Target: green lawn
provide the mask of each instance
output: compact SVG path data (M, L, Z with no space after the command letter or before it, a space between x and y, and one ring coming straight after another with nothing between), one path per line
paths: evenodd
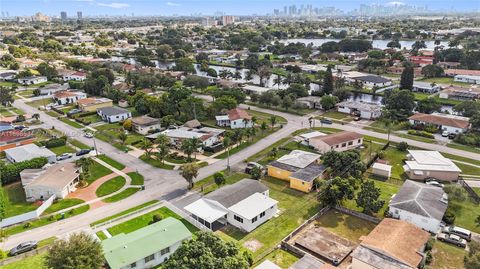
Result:
M126 183L126 182L125 178L121 176L117 176L105 182L97 188L96 193L97 197L102 197L108 195L117 191L121 189Z
M107 239L107 237L103 231L100 231L96 233L97 237L102 241L106 239Z
M107 198L103 200L104 202L111 203L119 201L129 197L139 191L140 191L140 188L128 188L117 194Z
M281 240L306 220L318 212L319 206L315 193L306 194L289 188L288 183L283 181L271 178L266 178L261 181L270 188L270 197L278 201L278 207L282 213L279 216L271 219L258 227L253 231L249 233L242 232L238 229L229 227L216 232L221 235L222 238L235 241L241 245L247 241L256 240L263 245L253 253L254 258L279 244Z
M49 104L54 102L53 98L44 98L46 99L42 99L29 102L25 103L28 105L36 108L41 107L43 107Z
M143 154L143 155L139 157L139 159L155 167L169 170L173 170L174 166L173 165L165 164L159 161L152 156L153 157L148 158L147 155Z
M480 168L478 167L473 166L462 163L457 162L453 162L462 170L462 174L467 175L475 175L480 176Z
M97 138L109 143L111 143L118 139L118 135L123 132L124 132L123 126L117 123L113 123L109 124L106 124L95 127L98 131L94 134ZM131 145L136 143L144 138L143 135L137 134L133 132L129 132L127 139L125 142L126 145Z
M400 137L417 141L427 143L436 143L436 140L434 139L424 137L415 135L412 135L404 133L396 133L393 135Z
M400 180L404 180L406 177L404 173L403 164L403 160L406 159L406 152L398 151L395 147L391 146L385 150L384 153L384 157L383 159L387 161L389 165L392 165L391 178Z
M347 114L336 111L330 111L321 115L321 117L329 118L339 120L352 120L351 116Z
M53 147L55 148L49 148L49 150L50 150L57 155L60 155L64 153L74 153L77 151L71 147L67 145L62 145L64 146Z
M20 182L16 182L8 185L3 186L0 190L4 192L5 196L7 199L5 209L5 217L10 217L18 215L32 211L37 209L38 205L31 203L26 202L25 193L22 186Z
M316 223L321 227L344 238L359 244L361 236L365 236L369 234L374 228L376 224L359 218L351 215L345 214L335 210L330 210L319 218Z
M263 157L269 153L273 148L278 147L286 143L287 143L290 138L291 137L287 137L281 139L264 149L247 158L246 161L255 161Z
M144 176L137 172L130 172L126 174L132 179L131 184L132 185L143 185L144 183Z
M448 147L460 150L467 151L475 153L480 154L480 148L478 148L471 146L465 145L454 143L448 143L447 146Z
M122 216L141 209L151 205L160 202L157 200L153 200L137 206L136 206L121 212L105 218L101 219L90 224L90 226L92 226L103 223L112 219Z
M15 82L1 81L0 84L1 87L7 87L20 86L20 84Z
M244 142L243 143L232 148L230 148L230 153L229 151L230 156L254 144L260 140L264 138L278 130L277 126L276 128L273 129L269 128L268 129L264 131L258 130L257 134L249 140ZM223 159L227 158L227 153L226 151L221 154L215 157L215 158L219 159Z
M46 253L36 255L28 257L12 263L2 266L0 266L0 269L29 269L33 268L38 269L47 269L47 268L44 264L44 259L46 255Z
M299 260L299 258L289 252L286 251L282 249L276 249L264 258L257 262L257 263L253 265L256 266L260 264L265 260L269 260L277 265L282 269L286 269L293 265L293 264Z
M432 251L432 262L430 265L431 268L438 269L465 269L463 261L466 251L456 246L442 242L437 240L434 244Z
M181 220L182 222L192 233L198 231L198 228L197 228L186 220L179 216L175 213L166 207L162 207L148 213L129 220L109 228L108 231L113 236L118 234L123 233L127 234L149 225L152 220L154 215L158 214L164 219L168 217L172 217Z
M74 139L70 139L68 142L74 146L80 149L87 149L91 148L91 147L79 141Z
M80 128L84 128L84 126L79 123L77 123L77 122L70 119L66 117L63 117L59 119L61 121L75 128L82 129Z
M454 78L450 77L438 77L436 78L425 78L418 80L422 82L423 82L441 84L456 85L463 86L467 86L470 84L466 83L465 83L454 81Z
M220 187L216 185L214 181L213 175L211 175L199 181L194 183L194 189L197 190L203 191L204 194L211 192L219 188ZM247 174L241 173L236 172L236 173L231 172L229 175L226 171L223 171L226 180L225 185L229 185L234 183L242 179L246 178L250 178L251 177Z
M48 214L56 212L73 206L83 203L84 201L80 199L74 198L71 199L69 198L65 199L57 200L44 212L44 214Z
M252 117L256 117L257 121L257 124L261 124L262 122L266 122L269 126L270 124L270 119L272 115L272 114L262 112L255 110L247 110L247 113L251 115ZM275 115L275 116L277 120L277 124L286 124L287 122L288 121L284 118L280 116Z
M468 198L467 201L463 202L449 201L449 208L448 210L454 213L456 217L455 220L455 225L469 230L480 234L480 226L475 223L475 220L478 216L479 209L479 205L475 203Z
M112 172L111 170L95 161L93 161L93 163L89 168L90 175L89 176L87 180L88 183L91 183L100 178L107 175L111 174Z
M53 110L48 110L50 111L45 112L46 114L52 117L56 118L60 116L62 116L62 115Z
M117 161L112 159L109 157L105 155L99 155L98 158L99 159L110 165L119 170L123 170L125 167L126 166Z

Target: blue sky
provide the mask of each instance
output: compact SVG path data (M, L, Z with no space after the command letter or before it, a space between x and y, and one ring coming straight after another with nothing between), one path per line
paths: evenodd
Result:
M66 11L71 17L78 11L82 11L84 16L93 15L120 15L133 13L136 15L189 15L193 13L212 14L217 11L221 11L230 14L238 15L251 14L255 13L260 14L271 13L274 8L280 9L286 5L292 5L311 4L315 7L330 6L334 6L346 10L350 10L356 8L362 3L368 4L375 3L388 3L391 1L371 0L336 0L338 1L326 0L307 1L283 0L0 0L0 11L8 11L10 15L31 15L39 11L46 14L59 16L60 11ZM447 10L451 9L460 10L465 10L480 9L480 1L476 0L393 0L403 3L422 6L427 5L431 9L437 9Z

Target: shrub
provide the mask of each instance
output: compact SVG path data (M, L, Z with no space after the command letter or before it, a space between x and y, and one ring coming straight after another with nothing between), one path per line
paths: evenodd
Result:
M128 119L123 122L123 127L124 129L129 131L132 130L132 120L130 119Z
M377 155L379 159L383 159L385 156L385 152L383 151L379 151L377 154Z
M66 138L62 137L63 138L53 138L47 141L46 140L45 146L48 148L52 148L66 145Z
M0 166L0 175L1 181L3 185L20 180L20 172L26 169L37 169L42 167L49 162L46 157L39 157L41 158L36 158L26 161Z
M431 252L427 252L426 255L425 262L427 265L431 263L432 259L432 255Z
M397 145L397 149L400 151L404 151L403 152L407 151L409 146L407 142L401 142Z
M454 213L449 210L448 209L443 217L443 221L448 225L450 225L454 224L456 217Z
M160 221L163 219L161 215L159 214L154 214L152 217L152 221L148 224L152 224Z
M434 139L434 135L428 132L419 130L408 130L408 134L412 135L419 136L427 138Z
M23 224L23 228L26 229L32 226L32 223L30 222L26 222Z
M435 242L435 238L434 237L430 237L425 246L425 252L427 252L431 250L432 249Z

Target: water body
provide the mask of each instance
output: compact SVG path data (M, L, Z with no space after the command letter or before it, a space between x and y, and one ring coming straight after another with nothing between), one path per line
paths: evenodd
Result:
M303 43L307 45L311 43L316 47L320 46L327 42L333 41L338 42L342 39L318 38L320 39L286 39L278 41L285 44L294 43L299 43L297 42ZM372 43L373 48L384 49L388 49L387 44L392 40L373 40ZM415 40L399 40L402 48L410 49ZM434 41L430 40L431 41L425 41L426 46L427 46L426 50L434 50L435 46ZM441 46L448 47L448 42L442 41L440 44Z

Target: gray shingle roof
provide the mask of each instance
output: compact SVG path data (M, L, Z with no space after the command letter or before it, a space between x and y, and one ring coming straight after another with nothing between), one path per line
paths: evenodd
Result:
M110 116L122 114L130 112L129 111L125 109L116 107L104 107L106 108L102 108L96 109L101 112L102 115Z
M310 182L322 175L326 169L327 168L323 165L315 163L312 164L303 169L301 169L291 174L291 177L307 182Z
M446 195L442 188L441 188L407 180L399 191L395 196L390 203L390 208L396 208L410 212L419 215L436 219L441 220L449 204L443 201Z
M211 200L217 201L225 207L228 208L247 198L255 193L263 193L269 189L263 184L256 180L250 179L243 179L233 184L225 186L217 190L206 195L204 198Z

